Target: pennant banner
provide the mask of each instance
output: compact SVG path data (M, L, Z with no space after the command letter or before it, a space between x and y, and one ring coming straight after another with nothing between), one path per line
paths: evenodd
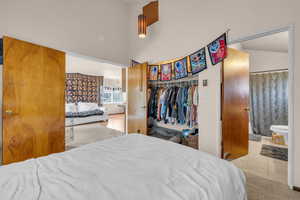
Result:
M188 76L187 65L187 57L184 58L180 60L176 61L175 60L174 67L175 75L175 79L179 79L184 78Z
M222 35L217 39L211 43L207 46L209 52L212 65L215 65L222 61L226 58L227 54L227 48L226 33L225 33Z
M156 80L165 81L169 81L173 79L177 80L183 78L188 77L190 73L193 75L203 71L207 69L206 48L204 47L199 50L195 52L190 55L178 60L166 64L156 65L149 65L150 79L152 81L158 81ZM226 32L209 44L207 46L208 52L210 57L211 65L215 65L223 61L227 56L227 32Z
M161 65L161 81L168 81L172 80L172 63L167 63L169 64L165 64Z
M152 65L154 66L149 66L150 68L150 80L155 81L159 80L158 79L158 75L159 67L158 65Z
M206 54L205 47L194 53L189 56L190 61L191 71L193 75L202 71L206 69L207 69L206 56Z

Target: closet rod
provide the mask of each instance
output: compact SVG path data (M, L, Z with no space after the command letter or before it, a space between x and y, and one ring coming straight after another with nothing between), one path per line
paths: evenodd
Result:
M256 74L263 73L276 72L288 71L288 69L277 69L273 70L261 71L254 72L250 72L250 74Z
M165 81L149 81L149 84L161 84L176 83L186 82L193 81L198 81L198 76L194 76L196 77L188 77L177 80Z

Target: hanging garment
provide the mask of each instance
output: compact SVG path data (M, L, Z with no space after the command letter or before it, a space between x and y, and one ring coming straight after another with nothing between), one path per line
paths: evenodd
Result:
M186 125L192 129L197 123L197 115L198 95L198 91L197 86L182 86L180 87L174 86L170 87L152 87L149 92L148 109L148 116L157 121L162 121L167 124L175 124Z

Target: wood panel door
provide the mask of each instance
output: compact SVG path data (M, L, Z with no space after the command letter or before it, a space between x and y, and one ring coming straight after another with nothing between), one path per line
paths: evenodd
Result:
M65 102L64 98L65 88L65 53L63 52L22 41L7 37L4 37L4 55L3 78L3 164L7 164L28 159L64 151L65 147Z
M148 63L140 64L128 68L127 87L127 93L128 97L127 102L128 106L127 109L127 129L128 133L139 133L147 135L147 69Z
M243 156L248 154L249 121L248 117L249 103L249 54L244 52L228 48L228 57L224 60L223 64L222 73L223 77L222 86L222 147L222 154L223 158L228 159L235 159Z

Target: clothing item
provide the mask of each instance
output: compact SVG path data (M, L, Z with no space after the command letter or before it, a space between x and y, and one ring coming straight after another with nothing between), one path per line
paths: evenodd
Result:
M152 87L150 93L148 103L148 117L152 117L158 121L162 121L165 123L178 124L182 125L186 125L192 128L197 125L197 117L198 95L198 86L183 86L181 87L173 86L171 87Z

